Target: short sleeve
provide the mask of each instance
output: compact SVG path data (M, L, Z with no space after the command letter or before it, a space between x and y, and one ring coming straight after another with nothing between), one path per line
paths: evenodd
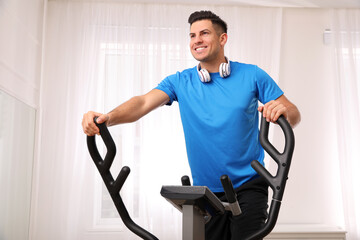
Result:
M260 68L256 66L256 81L258 96L259 101L265 104L270 101L278 98L282 95L284 94L282 90L280 88L275 82L265 71Z
M177 79L178 81L179 76L178 72L177 74L174 74L167 77L159 83L157 87L154 88L164 92L168 95L170 99L168 103L165 105L171 105L173 101L177 101L176 89L175 88Z

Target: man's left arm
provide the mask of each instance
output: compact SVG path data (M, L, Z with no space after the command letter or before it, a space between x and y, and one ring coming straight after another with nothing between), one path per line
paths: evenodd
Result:
M285 95L281 95L280 97L275 100L270 101L268 102L264 105L259 107L258 111L262 112L263 116L264 117L265 117L268 122L276 122L280 115L284 115L284 116L293 128L301 121L301 115L297 107L286 98Z

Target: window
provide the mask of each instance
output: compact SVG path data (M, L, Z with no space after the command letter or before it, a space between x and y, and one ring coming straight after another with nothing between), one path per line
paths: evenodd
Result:
M153 88L166 76L180 69L195 66L196 62L191 55L187 45L183 45L178 43L168 43L164 42L158 43L149 42L143 43L139 42L129 43L131 42L116 43L102 42L100 46L99 64L100 68L99 75L99 81L103 81L105 95L104 106L105 112L113 109L116 105L129 99L133 96L145 93ZM117 147L117 153L111 171L114 178L116 178L122 166L129 165L132 171L124 185L121 191L121 195L130 215L136 223L138 218L143 210L140 203L140 169L145 158L140 144L142 140L143 132L143 124L141 120L131 124L125 124L120 127L111 128L111 133ZM119 217L119 215L107 190L101 179L97 176L97 187L95 209L95 220L96 224L106 228L110 228L118 230L124 227ZM170 29L150 29L154 31L162 31ZM184 160L187 161L184 150ZM105 154L107 148L103 147Z

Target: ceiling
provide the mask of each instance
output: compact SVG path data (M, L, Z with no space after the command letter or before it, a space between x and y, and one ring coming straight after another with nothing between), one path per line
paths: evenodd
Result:
M226 5L249 6L274 7L286 7L309 8L360 8L360 0L196 0L198 1L190 0L101 0L104 1L120 2L137 3L158 3L181 4L203 4L210 5L214 4L219 5ZM74 1L87 1L85 0L71 0ZM101 1L99 0L91 0L94 1Z

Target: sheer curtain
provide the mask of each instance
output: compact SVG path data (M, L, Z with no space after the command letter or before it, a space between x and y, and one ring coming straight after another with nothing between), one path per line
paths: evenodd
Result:
M277 8L251 8L185 5L131 4L92 2L49 1L47 13L44 68L41 102L41 120L42 124L40 148L40 157L36 170L37 178L35 206L32 216L33 226L31 230L32 239L138 239L122 225L117 215L92 161L87 151L86 140L81 128L82 115L89 110L108 112L132 96L145 93L153 88L166 76L186 68L195 66L197 62L192 59L188 46L188 30L187 18L194 10L209 9L220 15L229 25L229 41L225 51L230 59L244 62L258 64L277 80L278 74L280 50L282 10ZM189 173L181 124L177 104L171 107L163 107L151 113L135 123L112 127L110 130L116 142L118 151L112 171L115 176L122 165L129 165L132 171L122 191L122 195L131 215L136 222L153 233L161 239L181 239L181 214L158 194L162 184L180 184L181 176Z
M359 159L360 153L360 57L360 9L355 10L335 10L334 15L334 30L336 53L337 79L338 87L338 107L337 105L338 114L340 167L342 179L344 208L345 216L345 226L348 233L348 239L360 239L360 192L359 188L360 182L360 174L359 176L360 163Z

